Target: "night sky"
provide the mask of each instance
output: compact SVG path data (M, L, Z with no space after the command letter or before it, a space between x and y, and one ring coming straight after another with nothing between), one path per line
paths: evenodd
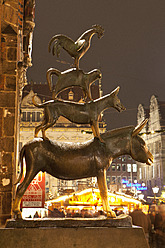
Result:
M63 71L71 67L74 60L64 51L61 51L60 60L65 61L64 64L58 62L56 57L48 52L48 43L52 36L56 34L64 34L75 40L85 31L89 29L94 24L99 24L104 27L105 33L103 39L98 39L97 35L93 36L91 46L87 53L80 59L80 68L87 72L97 68L101 70L103 75L102 82L102 87L104 95L109 93L118 86L120 87L119 97L127 109L122 113L118 113L113 110L105 110L105 117L108 129L129 125L136 125L137 106L141 103L146 107L149 107L150 98L153 94L158 96L159 101L165 101L165 0L81 0L42 0L36 1L35 18L36 26L34 30L33 45L33 66L28 69L28 81L41 82L46 82L46 72L51 66Z

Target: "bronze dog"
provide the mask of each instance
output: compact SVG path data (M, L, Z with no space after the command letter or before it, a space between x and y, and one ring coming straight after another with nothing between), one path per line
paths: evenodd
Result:
M112 107L119 111L119 112L126 109L125 108L121 103L119 98L117 97L120 87L117 87L113 92L105 96L93 101L86 103L77 103L69 101L59 100L52 100L41 104L37 104L34 100L35 95L34 97L33 95L32 101L35 106L40 108L44 108L44 118L42 123L35 128L35 136L36 138L40 130L42 130L42 136L45 140L46 139L45 130L54 125L60 116L62 116L74 123L81 124L90 124L93 132L94 136L97 137L103 142L102 138L101 140L98 124L98 120L101 113L105 110L110 107Z
M131 126L109 131L101 135L105 142L106 143L102 143L96 138L83 143L67 143L53 142L49 140L44 140L41 138L37 138L24 145L20 153L21 172L17 181L16 184L19 183L23 175L23 158L25 158L26 164L26 174L24 179L21 184L18 185L16 196L13 206L13 211L17 218L21 218L20 205L21 199L30 183L40 171L49 173L51 175L57 178L65 180L72 180L91 177L97 177L98 184L103 204L103 208L110 217L115 217L115 213L111 211L108 201L108 195L106 179L106 171L114 159L122 155L127 154L131 156L135 160L150 165L153 161L153 157L146 146L145 142L138 134L142 129L146 123L144 120L138 127Z
M102 77L101 71L97 69L95 69L89 72L90 73L85 73L81 70L76 70L76 68L74 68L61 72L58 70L54 68L50 68L47 72L47 80L49 87L50 91L54 94L52 94L52 98L55 99L59 93L65 89L75 86L79 86L82 88L84 95L85 100L88 97L91 101L92 99L91 92L90 88L91 84ZM54 89L52 89L52 83L51 78L52 74L56 74L54 75L58 76L58 80L56 82Z

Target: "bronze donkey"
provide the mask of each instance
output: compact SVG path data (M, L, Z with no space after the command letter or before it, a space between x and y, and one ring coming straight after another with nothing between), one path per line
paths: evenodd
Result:
M93 132L94 136L97 137L103 142L102 138L101 140L98 124L98 120L101 113L102 112L107 109L107 108L112 107L119 111L119 112L126 109L125 108L121 103L117 95L119 91L120 87L117 87L114 91L107 95L96 100L86 103L77 103L69 101L60 100L51 100L47 102L45 102L41 104L37 104L34 100L35 95L34 97L33 95L32 101L35 106L40 108L44 108L44 118L42 122L42 123L35 128L35 136L36 138L40 130L42 130L42 136L45 140L46 139L45 130L54 125L60 116L62 116L66 118L72 122L79 124L90 124Z
M91 177L97 177L98 184L103 204L103 208L109 217L115 217L115 213L111 211L108 201L108 196L106 178L106 171L114 159L122 155L127 154L131 156L135 160L150 165L153 161L153 157L146 146L145 142L138 134L142 129L146 123L144 120L138 127L131 126L109 131L101 135L105 142L106 143L101 143L99 139L95 138L83 143L69 143L53 142L49 140L44 140L41 138L36 138L28 143L21 149L20 156L21 172L17 181L16 184L19 183L23 175L23 158L26 162L26 172L25 177L21 184L18 185L15 199L13 207L13 211L17 218L21 218L20 205L21 199L27 188L39 171L46 172L57 178L65 180L72 180Z
M85 100L88 97L91 101L92 99L91 92L90 88L91 84L102 77L101 71L97 69L95 69L87 73L85 73L81 70L76 70L76 68L74 68L61 72L58 70L54 68L50 68L47 72L47 80L49 87L49 88L52 93L52 98L55 99L60 92L68 88L70 88L74 86L78 86L82 88L84 95ZM52 74L56 74L54 75L58 76L58 79L54 88L53 90L51 78Z

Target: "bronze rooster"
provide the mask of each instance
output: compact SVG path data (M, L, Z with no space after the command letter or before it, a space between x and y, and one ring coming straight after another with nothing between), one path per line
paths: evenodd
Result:
M82 56L86 53L90 46L92 36L95 34L97 34L99 39L104 35L104 29L99 25L93 25L92 28L83 33L77 40L78 41L74 41L70 38L64 35L60 34L58 34L52 37L49 43L48 48L49 52L51 52L51 47L53 43L52 53L58 57L59 57L61 48L63 48L71 57L75 59L75 66L78 70L79 68L79 61Z

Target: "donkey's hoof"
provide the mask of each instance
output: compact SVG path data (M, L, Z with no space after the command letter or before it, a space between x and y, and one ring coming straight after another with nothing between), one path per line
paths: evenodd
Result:
M116 218L116 215L114 211L111 211L107 212L107 218Z
M14 219L19 220L17 219L22 219L22 216L21 211L14 211Z

